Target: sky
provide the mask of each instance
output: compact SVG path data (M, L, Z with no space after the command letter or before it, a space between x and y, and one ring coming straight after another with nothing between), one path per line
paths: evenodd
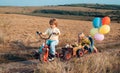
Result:
M120 0L0 0L0 6L41 6L54 5L58 5L71 4L85 3L89 3L96 4L94 3L103 4L113 4L120 5Z

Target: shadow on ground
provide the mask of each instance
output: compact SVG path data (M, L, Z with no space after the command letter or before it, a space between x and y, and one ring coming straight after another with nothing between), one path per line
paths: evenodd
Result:
M4 63L13 62L24 61L28 60L33 59L32 53L33 51L38 49L40 47L26 46L23 42L19 41L13 41L9 43L10 48L11 48L13 49L9 52L5 53L0 53L0 63Z

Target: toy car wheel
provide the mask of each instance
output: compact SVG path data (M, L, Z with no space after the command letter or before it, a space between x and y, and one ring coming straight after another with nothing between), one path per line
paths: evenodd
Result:
M57 51L55 55L58 59L60 56L60 55Z
M81 57L85 54L84 53L82 49L78 49L76 53L77 53L77 57Z
M63 56L64 60L70 60L71 56L72 57L71 53L70 53L67 51L65 51Z

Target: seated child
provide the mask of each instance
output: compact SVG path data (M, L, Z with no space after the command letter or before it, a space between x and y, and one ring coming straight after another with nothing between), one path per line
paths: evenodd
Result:
M57 28L58 24L56 19L54 18L52 18L52 20L51 18L49 22L50 26L46 31L45 33L41 33L41 35L50 35L48 36L52 35L51 36L46 42L47 45L50 45L50 54L51 56L49 60L53 60L55 56L56 50L55 46L58 45L59 41L60 30ZM45 46L43 45L42 45L39 50L40 53L42 53L42 48Z
M84 53L96 51L94 52L97 52L97 48L94 46L94 42L92 38L90 36L88 37L85 36L84 33L80 33L79 35L78 33L78 43L77 43L73 46L75 46L73 49L73 55L75 56L76 55L76 51L79 49L83 49L84 51Z

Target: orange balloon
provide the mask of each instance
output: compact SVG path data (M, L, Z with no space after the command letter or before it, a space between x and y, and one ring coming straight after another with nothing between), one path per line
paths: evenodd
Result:
M110 23L110 18L107 16L102 19L102 24L105 25L109 25Z

